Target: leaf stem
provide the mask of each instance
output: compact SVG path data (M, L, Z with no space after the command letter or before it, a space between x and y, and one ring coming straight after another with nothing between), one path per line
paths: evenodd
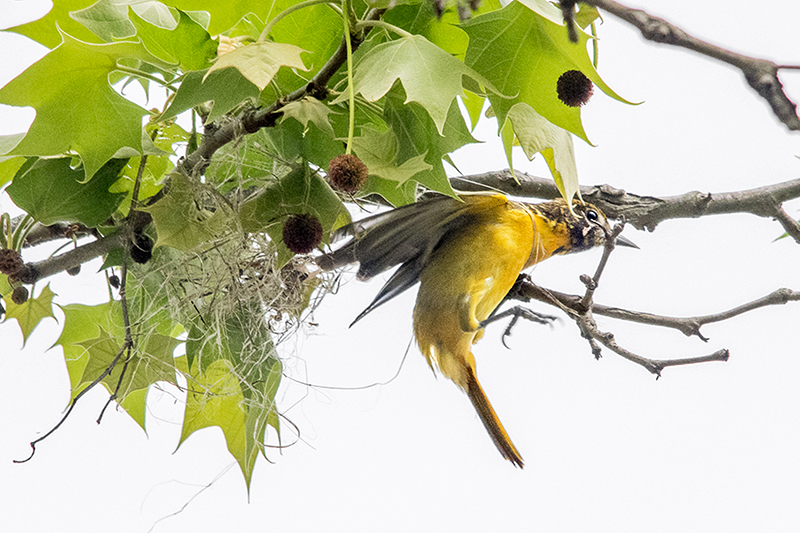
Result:
M356 25L356 29L360 31L362 29L366 27L379 27L400 35L402 37L407 38L414 37L411 33L403 29L382 20L374 20L372 21L361 21Z
M115 68L117 70L126 73L130 75L139 77L144 78L157 83L162 86L167 88L173 91L173 92L177 92L177 88L172 85L164 80L146 72L133 68L122 65L118 63Z
M349 117L348 136L346 148L346 154L352 154L352 143L354 136L355 110L355 95L353 81L352 48L350 26L350 9L349 0L342 0L344 28L344 39L346 44L347 56L347 73L349 97Z
M279 13L271 20L267 24L261 33L257 41L260 43L265 42L271 30L279 21L298 10L311 6L320 4L333 3L332 0L306 0L290 7Z

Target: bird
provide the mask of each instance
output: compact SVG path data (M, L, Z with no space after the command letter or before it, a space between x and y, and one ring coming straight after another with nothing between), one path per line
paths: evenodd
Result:
M452 381L467 394L486 430L503 457L519 468L523 467L523 460L497 415L477 377L476 362L470 347L482 337L484 328L523 270L551 257L582 251L605 244L611 229L605 214L594 205L576 199L571 206L563 198L536 204L513 200L501 193L481 194L463 194L460 198L437 195L356 221L334 232L331 242L349 238L343 245L316 258L317 266L328 271L358 262L358 279L367 280L395 266L399 266L366 309L353 321L353 325L369 313L419 282L419 289L413 314L413 328L417 343L429 366ZM619 236L616 244L637 248L629 239Z

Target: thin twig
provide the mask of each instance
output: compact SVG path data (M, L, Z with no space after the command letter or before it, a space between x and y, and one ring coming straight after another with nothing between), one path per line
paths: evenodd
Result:
M788 67L780 66L771 61L745 56L708 43L690 35L676 26L660 18L650 15L644 11L628 7L611 0L581 0L583 4L591 5L610 13L639 29L644 38L651 41L685 48L729 64L741 70L750 86L763 98L768 102L777 118L793 131L800 130L800 119L796 111L796 105L788 98L778 77L779 69Z
M604 252L593 276L591 279L584 277L581 278L586 287L586 292L582 300L581 305L587 309L591 307L593 303L593 296L595 291L599 285L600 278L607 264L611 254L614 250L616 246L616 239L621 233L624 228L624 223L619 223L606 235L606 239L604 245Z
M29 461L34 456L36 449L36 444L46 439L58 429L68 418L79 399L111 373L122 355L128 347L124 344L111 363L97 378L73 398L66 412L55 426L44 435L36 439L30 443L31 451L30 456L22 460L13 460L14 463L23 463Z
M703 325L723 321L760 308L773 305L782 305L792 301L800 301L800 291L794 291L787 288L781 288L765 296L723 312L695 317L671 317L607 306L593 303L592 310L594 314L621 320L655 326L666 327L678 330L688 336L696 336L704 341L709 340L699 331ZM581 296L562 293L535 285L528 276L523 275L517 282L507 298L524 301L537 300L578 314L585 313L587 309Z
M656 360L640 356L623 348L616 343L613 334L600 331L593 319L588 320L584 320L580 322L581 331L589 335L591 339L596 339L610 350L624 358L641 366L658 377L661 377L661 372L665 367L701 363L715 361L727 361L730 355L728 349L722 349L708 355L688 358L679 358L667 360Z

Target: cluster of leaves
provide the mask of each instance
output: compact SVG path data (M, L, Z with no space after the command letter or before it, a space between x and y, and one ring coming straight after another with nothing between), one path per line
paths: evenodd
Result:
M95 229L102 239L122 229L137 189L139 209L153 218L146 232L155 238L153 261L129 270L133 356L114 366L126 332L118 299L99 306L64 305L64 330L57 344L63 347L74 397L99 378L127 412L144 428L146 394L150 386L163 380L188 389L182 441L198 428L219 425L248 482L268 425L280 431L274 397L282 374L271 317L301 316L316 285L283 243L284 222L292 215L314 215L326 235L350 219L343 201L377 194L396 206L414 201L422 188L453 194L443 166L453 151L475 141L470 132L488 104L497 121L510 163L511 147L518 142L529 157L542 152L566 198L578 191L571 135L587 140L578 108L565 105L557 96L557 81L564 72L579 70L605 93L619 99L599 76L586 49L590 36L579 29L577 44L569 41L560 10L544 0L521 0L502 7L497 0L487 0L462 24L453 5L437 19L432 2L375 0L232 2L101 0L63 0L42 19L13 29L53 50L0 90L0 104L34 107L37 115L27 133L0 139L0 182L17 205L39 223L69 222ZM254 110L278 105L282 116L274 124L221 146L203 172L182 172L175 162L193 152L202 141L194 126L201 120L207 134ZM368 167L368 181L354 194L336 193L324 176L330 160L346 152L356 154ZM47 288L21 305L6 301L6 319L17 319L26 339L43 316L51 316L53 293ZM303 92L332 59L348 31L360 45L335 73L322 79L326 91ZM147 110L124 96L133 82L150 94L163 89L168 94L163 108ZM585 29L598 14L593 9L581 9L576 20ZM122 249L107 252L104 268L123 263ZM172 357L181 333L188 335L185 357ZM19 281L0 276L0 294L6 296ZM276 280L272 296L257 287L268 278ZM296 292L288 305L281 293ZM212 255L218 267L207 268Z

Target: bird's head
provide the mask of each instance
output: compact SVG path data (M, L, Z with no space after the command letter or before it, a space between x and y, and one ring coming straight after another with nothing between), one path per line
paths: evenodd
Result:
M591 203L582 203L577 200L573 203L572 212L568 207L566 201L561 199L534 205L533 210L545 220L554 234L562 236L561 245L551 253L556 254L565 254L578 252L605 245L608 236L613 232L606 216L601 209ZM616 245L638 248L634 243L622 236L617 236Z

